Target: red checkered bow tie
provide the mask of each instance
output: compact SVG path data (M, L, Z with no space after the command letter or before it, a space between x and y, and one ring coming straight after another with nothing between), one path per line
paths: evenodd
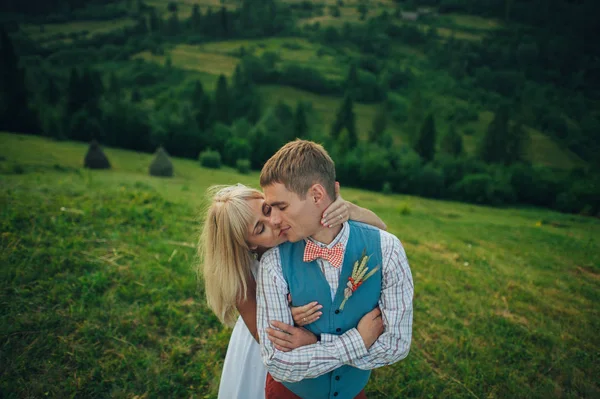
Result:
M304 262L310 262L318 258L321 258L329 262L333 267L338 268L342 265L344 250L342 243L338 243L331 248L324 248L317 245L311 241L307 241L304 253Z

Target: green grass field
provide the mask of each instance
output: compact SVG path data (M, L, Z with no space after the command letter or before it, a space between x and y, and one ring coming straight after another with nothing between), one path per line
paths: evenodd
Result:
M87 146L80 143L51 141L44 138L0 133L1 278L0 283L0 397L215 397L230 330L221 326L206 306L192 269L205 189L210 185L240 182L257 186L258 174L240 175L229 169L207 170L190 160L174 159L175 177L171 179L152 178L146 174L152 155L105 148L114 169L107 171L91 171L80 168ZM549 398L599 397L600 309L600 221L533 208L500 209L342 188L343 197L377 212L405 245L416 285L413 345L407 360L374 371L367 389L368 398Z

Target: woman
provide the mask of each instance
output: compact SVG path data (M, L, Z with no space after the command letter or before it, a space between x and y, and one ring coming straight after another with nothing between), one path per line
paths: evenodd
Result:
M268 249L287 241L285 234L269 222L270 208L260 191L239 184L234 186L213 187L209 190L212 200L207 211L199 247L199 254L203 261L201 273L204 279L207 302L222 323L230 326L234 325L223 369L219 391L219 398L264 398L266 371L261 361L256 322L256 280L260 256ZM385 224L372 212L345 201L339 197L323 214L322 225L333 227L351 219L363 222L385 229ZM320 305L315 302L291 309L295 323L300 326L312 323L320 317ZM291 350L301 346L315 343L317 338L305 329L292 327L294 332L288 346L280 350Z

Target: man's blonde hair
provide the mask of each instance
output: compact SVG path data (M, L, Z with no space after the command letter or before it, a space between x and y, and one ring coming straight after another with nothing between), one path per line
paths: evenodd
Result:
M206 214L198 248L200 260L198 271L199 279L203 277L207 303L222 323L232 327L237 317L236 304L240 301L245 301L248 296L248 282L252 280L251 267L253 260L247 241L248 227L254 217L249 200L265 198L260 191L241 185L234 186L214 186L208 189L211 201Z
M277 183L282 183L288 190L297 194L303 200L309 188L314 184L318 183L322 185L332 200L336 199L335 190L335 164L325 149L320 145L310 141L299 139L288 143L280 149L265 163L260 176L260 186L265 187Z

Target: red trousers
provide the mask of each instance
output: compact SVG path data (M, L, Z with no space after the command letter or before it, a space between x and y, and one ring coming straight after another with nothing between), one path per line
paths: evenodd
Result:
M266 382L265 393L266 399L302 399L286 388L282 383L275 381L268 372ZM354 399L367 399L363 389Z

